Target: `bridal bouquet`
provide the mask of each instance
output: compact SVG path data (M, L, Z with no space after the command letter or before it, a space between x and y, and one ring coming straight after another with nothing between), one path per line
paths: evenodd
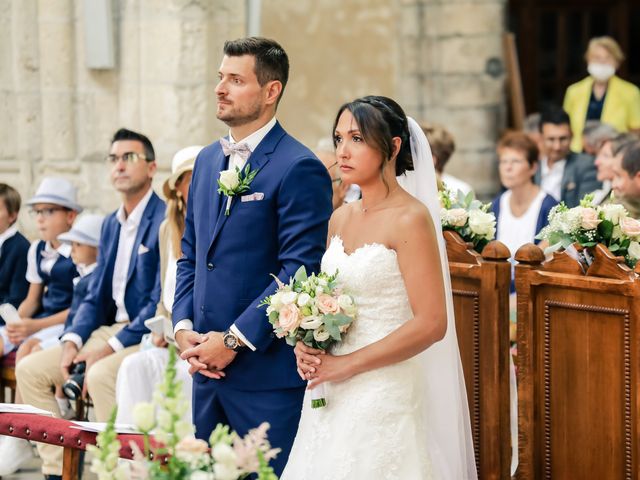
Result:
M326 350L333 344L340 341L356 317L357 311L353 298L338 287L337 280L338 272L332 275L323 272L308 276L305 269L302 265L288 284L284 284L275 276L278 288L274 294L263 299L259 306L267 306L266 313L278 338L284 338L288 344L294 346L299 341L314 349ZM326 407L323 384L311 391L313 408Z
M473 192L469 192L466 196L461 190L455 194L449 190L445 189L439 192L441 208L440 212L442 229L456 231L464 241L473 243L474 249L480 253L487 243L495 238L496 228L496 217L490 210L490 203L484 204L475 198Z
M607 247L615 255L622 256L629 267L634 268L640 256L640 221L629 217L626 209L621 204L609 204L594 206L592 202L594 196L589 194L582 199L579 206L570 209L563 203L558 204L550 211L548 219L549 223L535 238L548 241L550 245L544 252L548 253L561 249L571 249L573 244L577 244L587 249L582 255L587 264L592 262L587 250L599 243Z
M264 423L241 438L227 426L219 424L209 437L209 443L193 438L193 425L181 420L187 408L182 392L181 382L176 380L176 362L177 356L174 346L169 346L169 359L164 381L157 386L152 403L140 403L135 406L133 413L136 426L144 435L144 453L135 442L131 442L135 462L131 464L118 462L120 446L115 429L115 408L105 430L97 436L97 446L87 446L87 450L94 456L90 470L97 474L99 480L151 479L156 480L237 480L256 473L258 480L278 480L272 469L268 464L281 450L271 448L267 438L268 423ZM153 433L154 447L151 443L150 433Z

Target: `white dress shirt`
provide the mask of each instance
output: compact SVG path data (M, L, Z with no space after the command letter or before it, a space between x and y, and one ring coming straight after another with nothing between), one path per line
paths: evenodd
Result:
M229 135L229 141L231 144L240 143L246 143L252 153L256 149L259 144L276 124L276 118L274 117L262 127L251 134L239 142L234 139L230 130ZM229 160L229 168L236 167L240 169L244 168L246 162L237 153L231 153ZM234 323L229 329L252 351L256 350L255 346L250 343ZM174 326L174 334L181 330L193 330L193 323L191 319L182 319Z
M60 255L69 259L71 252L71 245L66 243L61 243L55 250L50 243L46 242L40 263L40 268L45 274L49 275ZM26 278L28 282L36 284L42 284L43 280L38 272L37 263L37 247L40 240L36 240L31 245L28 252L27 261L28 261L26 274Z
M1 255L1 251L2 247L5 242L5 241L14 236L15 236L18 231L17 225L13 225L6 230L2 233L0 235L0 257Z
M115 320L118 323L128 323L130 318L125 305L125 295L127 284L128 271L133 253L133 248L140 223L144 212L153 192L151 187L129 215L127 216L123 205L122 204L115 215L121 225L112 281L112 297L116 305L117 309ZM115 336L107 341L114 351L119 351L125 348Z
M548 160L546 157L541 160L541 189L556 199L558 202L561 201L562 179L566 163L566 159L564 159L557 161L550 167L548 165Z

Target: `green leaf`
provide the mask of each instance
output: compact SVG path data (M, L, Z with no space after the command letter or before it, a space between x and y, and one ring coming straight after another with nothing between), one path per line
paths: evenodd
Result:
M304 265L301 265L294 275L294 280L301 283L306 282L308 278L306 270Z
M614 227L612 222L608 220L604 220L598 225L597 230L599 235L605 240L610 240L612 236L613 230Z
M616 244L613 244L609 246L609 251L613 253L618 251L620 249L620 245Z

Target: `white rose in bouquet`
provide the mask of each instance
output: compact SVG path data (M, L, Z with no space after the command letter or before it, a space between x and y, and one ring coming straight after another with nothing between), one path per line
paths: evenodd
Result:
M620 224L620 219L626 217L628 214L626 210L623 205L617 204L607 204L599 206L599 209L602 213L605 220L611 221L615 225Z
M325 341L330 337L330 333L323 327L318 327L313 333L314 339L319 342Z
M601 221L598 216L597 212L594 208L586 207L581 207L580 211L581 225L583 229L588 230L592 230L596 229Z
M495 225L496 223L494 214L484 212L480 210L471 210L469 213L469 227L472 233L479 236L484 237L489 240L491 240L495 234Z
M281 299L282 303L286 305L293 304L296 302L298 295L296 292L291 291L289 292L284 292L282 295Z
M312 330L316 329L321 326L323 322L321 318L317 316L311 316L304 318L304 320L300 323L300 327L303 329L308 330Z
M629 246L628 249L628 255L633 258L637 260L640 260L640 243L635 241L632 241Z
M469 216L468 212L463 208L455 208L450 210L442 209L441 213L442 217L442 221L449 225L456 227L463 227L466 223Z
M229 190L233 190L238 187L240 181L238 172L234 169L228 169L220 172L220 177L219 179L223 186Z
M298 296L297 303L299 307L303 307L308 304L311 300L311 296L306 293L302 293Z

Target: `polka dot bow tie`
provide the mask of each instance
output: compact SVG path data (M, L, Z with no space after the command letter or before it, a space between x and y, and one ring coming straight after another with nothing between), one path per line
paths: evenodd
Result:
M229 142L226 138L221 138L220 142L223 152L225 156L229 156L233 154L237 155L246 161L249 157L252 152L248 144L244 143L233 143Z

